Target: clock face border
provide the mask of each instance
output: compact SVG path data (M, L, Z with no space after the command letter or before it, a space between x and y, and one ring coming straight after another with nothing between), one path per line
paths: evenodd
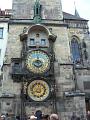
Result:
M41 79L36 79L32 81L28 84L27 89L27 94L31 100L39 102L42 101L40 102L44 101L49 97L50 93L50 85L48 84L49 83Z
M26 68L31 72L35 74L41 74L47 72L50 68L50 59L48 55L45 51L41 50L32 50L30 51L29 51L27 55L25 65L26 63Z

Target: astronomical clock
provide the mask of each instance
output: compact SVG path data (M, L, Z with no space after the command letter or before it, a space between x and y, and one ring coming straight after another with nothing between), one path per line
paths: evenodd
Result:
M41 50L30 50L32 51L28 51L28 53L26 59L25 65L28 71L32 73L37 74L39 75L39 79L37 78L35 78L31 83L30 81L28 85L27 86L27 91L26 89L27 94L31 100L36 101L43 101L47 99L48 97L49 99L50 91L50 85L43 79L41 78L40 80L40 74L45 73L48 71L49 71L50 67L50 60L49 56L45 51Z
M35 103L35 104L40 102L44 104L49 101L50 102L54 101L55 95L54 89L55 85L54 72L54 52L53 50L54 42L56 38L57 37L48 30L47 32L47 28L42 25L34 25L36 26L32 26L28 32L25 34L24 32L21 36L21 41L23 41L23 45L22 56L22 64L25 66L23 67L25 72L22 76L23 81L22 94L21 96L23 96L22 100L25 102L29 101L30 102Z
M49 57L44 51L38 50L33 50L29 52L26 59L26 66L29 71L36 74L40 74L45 72L49 70L50 66L50 61Z

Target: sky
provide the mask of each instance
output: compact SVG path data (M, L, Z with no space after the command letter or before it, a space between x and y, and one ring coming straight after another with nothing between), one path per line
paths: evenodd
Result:
M88 25L89 23L89 30L90 32L90 0L61 0L62 2L62 7L63 11L73 14L75 13L75 6L80 16L81 17L86 19L89 20Z
M90 4L90 0L61 0L62 4L62 9L64 12L68 12L69 13L74 14L75 8L76 5L76 8L80 16L80 17L84 18L88 20L90 20ZM11 9L12 7L12 0L0 0L0 7L2 10L7 9ZM89 29L90 27L90 21L89 22Z

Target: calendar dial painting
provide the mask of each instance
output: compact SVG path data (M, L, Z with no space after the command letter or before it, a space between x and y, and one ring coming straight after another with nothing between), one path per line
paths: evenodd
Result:
M28 86L28 87L27 91L30 98L35 101L43 101L44 100L49 96L50 90L48 83L42 80L35 80L31 82Z

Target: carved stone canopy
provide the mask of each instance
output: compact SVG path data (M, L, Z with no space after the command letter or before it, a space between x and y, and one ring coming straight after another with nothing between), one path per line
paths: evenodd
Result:
M26 29L28 30L24 29L26 30L21 34L20 35L20 39L21 41L26 40L28 36L30 33L31 32L35 30L38 30L45 31L48 37L48 40L52 40L54 43L57 37L57 36L52 33L46 26L40 24L36 24L34 25L33 25L30 27Z

